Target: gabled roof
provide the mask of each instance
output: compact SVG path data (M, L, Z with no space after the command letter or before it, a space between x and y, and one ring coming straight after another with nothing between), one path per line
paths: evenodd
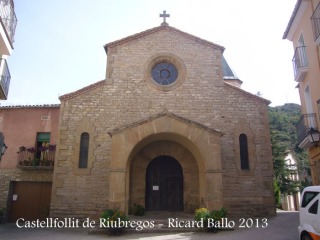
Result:
M60 108L60 104L43 104L39 105L12 105L4 106L0 106L0 110L17 109L35 109L33 108L39 109L56 108Z
M259 101L267 105L268 105L272 102L271 101L248 92L242 89L225 82L224 81L225 86L233 89L248 97Z
M63 95L59 97L60 101L65 100L67 100L77 96L83 93L84 93L88 92L105 84L105 80L101 80L101 81L91 84L85 87L73 92Z
M282 38L285 39L292 41L293 34L297 26L300 21L303 14L309 2L308 0L297 0L296 4L292 13L289 21L285 31Z
M134 40L160 31L167 30L183 35L188 38L201 43L209 46L215 49L219 49L223 52L225 48L224 47L206 40L202 39L191 34L187 33L175 28L170 26L163 25L161 26L155 27L139 33L117 40L104 45L104 46L106 53L108 52L108 48L111 47L115 46Z
M196 126L197 127L213 133L218 134L221 136L224 134L218 130L209 127L197 122L193 121L170 112L166 110L166 111L154 115L149 117L123 126L112 130L113 131L108 132L108 133L112 138L112 136L120 133L128 129L134 128L135 127L155 120L163 117L167 116L185 123Z

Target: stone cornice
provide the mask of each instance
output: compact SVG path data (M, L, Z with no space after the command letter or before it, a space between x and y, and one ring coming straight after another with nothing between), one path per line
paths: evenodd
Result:
M163 112L146 118L142 119L138 121L134 122L131 123L115 129L107 133L111 136L111 137L128 129L134 128L135 127L155 120L166 116L174 119L179 120L190 125L192 125L203 129L210 132L218 134L221 136L224 134L220 132L221 131L209 127L202 124L186 118L180 116L170 112L166 111Z

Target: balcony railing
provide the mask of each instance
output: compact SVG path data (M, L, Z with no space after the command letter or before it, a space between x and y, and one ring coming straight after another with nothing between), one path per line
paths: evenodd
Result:
M23 146L20 147L18 152L18 160L17 165L19 168L26 169L53 169L55 157L55 153L56 147L57 146L48 144L43 146L42 146L37 150L33 147L28 148Z
M318 45L320 42L320 3L319 3L316 8L314 12L313 13L312 17L310 18L311 20L312 28L313 30L314 40Z
M14 9L14 1L12 0L0 0L0 15L1 23L6 31L7 36L9 39L11 43L11 45L13 44L14 40L15 31L17 23L17 20Z
M303 80L305 73L306 75L306 71L308 68L308 64L306 50L306 46L301 46L296 48L292 61L293 65L295 80L299 82Z
M302 115L299 121L296 126L297 132L297 136L298 144L300 145L306 138L311 128L318 130L316 115L315 113L310 113L312 114L306 114Z
M6 100L8 96L9 89L11 76L10 73L7 63L5 59L0 58L0 99Z

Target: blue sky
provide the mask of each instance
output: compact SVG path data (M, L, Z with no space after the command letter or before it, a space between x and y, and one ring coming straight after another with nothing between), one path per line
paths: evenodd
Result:
M263 97L272 101L272 106L281 105L288 102L300 103L299 97L294 80L291 60L294 53L292 43L281 39L297 0L271 0L267 1L245 0L199 0L195 1L171 0L69 0L15 0L15 9L18 20L13 53L8 59L11 76L11 83L7 101L0 101L1 105L53 104L60 103L58 97L104 79L107 60L103 45L110 42L160 25L162 21L158 16L165 9L171 16L166 20L170 25L181 30L226 47L224 54L227 60L237 75L244 83L242 88L254 94L260 91Z

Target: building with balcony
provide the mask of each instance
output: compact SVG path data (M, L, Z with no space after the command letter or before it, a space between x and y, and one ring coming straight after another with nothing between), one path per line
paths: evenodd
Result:
M1 178L0 185L0 209L6 209L6 220L10 221L14 221L21 217L29 219L41 219L49 216L49 209L51 197L52 181L55 157L55 147L57 140L60 105L41 105L39 106L4 106L0 107L0 131L4 133L6 143L8 147L0 162L0 174Z
M8 56L10 56L13 50L13 46L16 26L17 24L17 19L15 14L14 5L14 0L0 0L0 58L0 100L7 100L8 96L9 89L11 77L8 65L6 60Z
M297 125L297 134L299 147L306 149L309 155L313 185L320 185L320 154L319 137L320 115L320 28L320 0L297 0L296 4L283 36L283 39L287 39L292 42L294 49L294 54L292 59L294 75L294 81L296 81L300 96L302 117Z

